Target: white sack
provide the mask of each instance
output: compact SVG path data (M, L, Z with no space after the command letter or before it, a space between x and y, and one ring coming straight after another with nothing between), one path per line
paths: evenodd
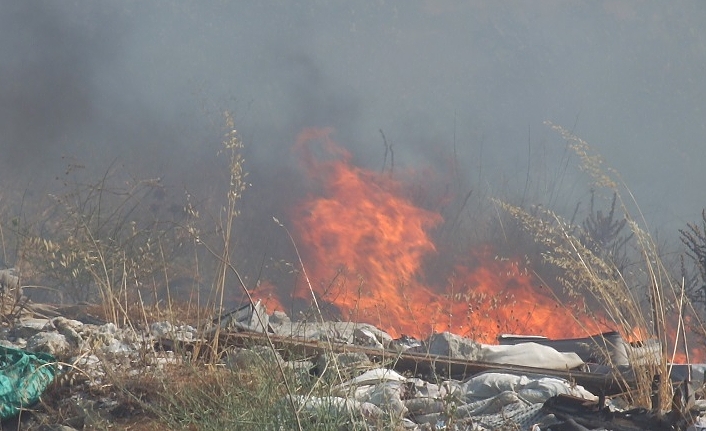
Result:
M593 401L597 401L597 397L593 394L585 389L580 385L573 385L563 379L552 377L542 377L533 380L519 389L518 394L524 399L532 403L544 403L547 399L560 394L578 397Z
M335 387L334 389L334 393L345 394L349 392L351 388L368 385L374 385L382 382L391 381L401 382L406 381L405 377L393 370L382 368L378 368L369 370L362 374Z
M535 343L530 342L513 345L489 345L483 344L481 350L480 361L499 364L516 365L550 369L563 370L575 368L585 364L576 353L563 353L559 352L553 348Z
M520 396L525 402L534 403L543 403L549 398L560 394L569 395L595 401L597 397L579 385L572 384L563 379L545 376L531 376L502 373L483 373L469 379L462 384L462 389L464 393L464 399L468 402L474 402L475 400L492 398L502 393L513 392Z

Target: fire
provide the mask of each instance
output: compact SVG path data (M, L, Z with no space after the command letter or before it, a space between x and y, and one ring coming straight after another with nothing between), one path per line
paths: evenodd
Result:
M454 309L458 310L453 321L460 325L456 331L486 343L494 343L500 333L542 335L551 338L576 338L611 330L598 316L590 316L581 310L580 304L563 304L556 299L548 288L544 287L518 260L494 257L490 247L484 247L474 253L474 261L479 262L473 267L457 265L455 279L462 283L455 288L464 294L451 297ZM465 315L460 315L461 305L467 310Z
M579 324L517 260L497 258L488 246L458 260L452 275L442 280L428 280L424 270L425 261L438 253L432 233L443 221L441 214L418 206L405 195L403 185L389 176L358 167L351 163L352 155L331 140L332 129L307 129L299 135L294 150L309 177L312 194L292 210L295 239L302 251L307 278L301 280L292 296L306 300L311 298L311 288L319 302L334 306L342 318L377 325L396 337L403 334L421 337L433 332L450 331L490 343L495 342L497 335L506 332L540 334L552 337L582 336L606 330L605 326L590 324L588 328ZM267 290L270 301L277 301L270 286Z
M277 293L276 286L268 281L262 281L257 287L257 297L265 306L267 310L278 310L282 311L286 309L280 300L280 297Z
M305 269L291 297L310 301L312 290L318 302L334 308L342 319L370 323L379 327L396 337L404 334L422 338L433 332L449 331L487 343L495 343L500 333L542 335L552 338L582 337L614 329L578 304L568 305L554 297L551 290L543 286L520 260L497 257L490 246L481 247L466 256L454 257L453 272L439 280L430 280L424 269L429 258L439 255L438 246L433 240L433 230L444 222L440 213L416 205L404 192L404 185L389 176L352 165L352 155L331 140L332 129L307 129L298 136L294 149L309 178L309 195L292 210L293 236L301 252ZM281 306L272 285L260 290L266 293L271 304Z
M322 299L335 304L346 317L378 324L397 332L416 333L408 323L411 317L407 304L415 302L410 296L426 301L429 293L419 282L424 256L437 251L427 232L443 220L439 214L419 208L398 193L400 185L389 178L351 165L349 155L329 138L330 130L308 130L300 135L296 147L305 160L307 172L311 172L324 188L319 196L313 197L297 207L294 212L294 220L297 237L305 249L307 270L314 290ZM316 159L312 157L310 145L313 140L320 141L321 147L331 159ZM307 292L300 289L296 295L306 298Z

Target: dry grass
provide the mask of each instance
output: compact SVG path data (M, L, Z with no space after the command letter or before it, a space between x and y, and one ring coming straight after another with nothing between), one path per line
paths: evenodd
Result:
M590 237L590 228L597 225L575 226L550 210L539 207L533 209L531 213L520 207L496 200L496 204L512 216L526 232L530 233L543 250L542 257L544 264L560 269L557 279L563 290L562 294L577 298L589 298L591 303L600 304L596 314L611 321L626 339L657 339L662 347L657 363L637 370L638 388L632 396L634 404L645 407L652 407L653 381L654 376L661 376L659 391L660 408L667 411L671 397L671 388L668 383L669 367L673 352L666 351L672 339L677 339L680 334L668 334L668 330L683 331L684 294L681 288L663 262L656 244L647 231L642 226L646 224L632 195L619 179L614 178L617 174L604 166L602 158L594 154L587 143L559 126L551 125L554 130L558 131L580 158L582 170L591 176L593 190L606 190L614 195L610 213L612 219L616 201L624 221L614 225L614 229L626 225L631 234L628 238L640 255L640 267L627 270L608 255L597 253L597 249L585 238ZM632 216L621 192L627 195L631 206L638 209L638 219ZM667 315L678 313L679 326L671 328ZM605 221L609 218L598 213L598 222ZM578 326L583 323L577 319Z

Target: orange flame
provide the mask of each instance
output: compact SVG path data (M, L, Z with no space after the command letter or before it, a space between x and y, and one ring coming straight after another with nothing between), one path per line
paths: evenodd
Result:
M611 326L582 310L582 304L560 302L516 259L497 258L490 246L479 248L468 256L458 258L452 275L441 281L428 281L424 271L425 260L438 253L432 238L433 230L444 221L440 213L422 208L405 196L403 185L389 176L353 166L351 154L330 139L332 129L306 129L298 137L294 150L309 177L312 193L291 211L295 239L301 250L307 277L299 282L292 296L301 299L311 299L310 287L319 302L335 307L343 319L374 324L396 337L403 334L422 337L434 332L449 331L487 343L495 343L500 333L540 334L551 338L582 337L610 330ZM281 305L270 285L265 290L272 304Z
M389 178L351 165L349 155L329 138L330 130L308 129L300 135L295 148L302 154L307 170L325 187L320 196L311 198L297 207L294 212L294 223L297 236L305 251L307 268L314 291L323 299L336 305L346 317L382 325L394 332L409 331L407 322L412 317L407 307L409 295L414 295L419 299L425 298L426 289L418 283L424 256L436 250L427 232L443 220L439 214L416 207L411 201L399 195L399 184ZM310 143L317 139L326 155L334 159L313 158ZM306 298L306 293L299 289L298 296Z

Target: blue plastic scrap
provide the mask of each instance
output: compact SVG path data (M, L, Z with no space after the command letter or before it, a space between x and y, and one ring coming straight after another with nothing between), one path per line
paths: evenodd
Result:
M38 401L40 397L53 381L57 373L55 357L45 353L34 353L0 345L0 421L17 416L22 408L29 407Z

